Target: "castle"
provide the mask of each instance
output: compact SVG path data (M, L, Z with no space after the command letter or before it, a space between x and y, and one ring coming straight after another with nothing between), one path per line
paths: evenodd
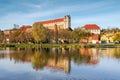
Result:
M41 24L45 27L49 29L53 29L51 30L55 29L55 25L56 25L58 30L63 29L71 29L71 19L69 15L64 16L63 18L61 18L50 20L38 22L36 22L34 23Z

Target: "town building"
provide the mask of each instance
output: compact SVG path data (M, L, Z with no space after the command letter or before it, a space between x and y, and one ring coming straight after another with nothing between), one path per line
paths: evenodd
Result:
M24 25L20 27L21 30L25 32L29 32L27 33L31 32L32 26L28 25Z
M69 15L67 15L62 18L55 19L51 20L44 21L36 22L35 23L41 24L45 27L49 29L55 30L53 29L55 29L55 25L56 25L58 30L63 29L71 29L71 19Z
M19 30L17 29L12 29L10 30L5 30L3 31L4 35L4 39L5 37L4 42L5 43L9 43L10 41L10 36L14 34L12 33L16 33L15 32Z
M98 25L94 24L87 24L83 27L91 33L96 34L100 34L100 27Z
M99 43L100 37L100 27L98 25L94 24L87 24L82 28L90 32L91 36L89 37L89 41L87 42L92 43L94 44Z

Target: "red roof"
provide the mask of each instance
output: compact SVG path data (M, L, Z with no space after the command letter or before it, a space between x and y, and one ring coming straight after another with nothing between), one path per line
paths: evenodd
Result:
M60 22L64 21L64 18L60 18L58 19L50 20L38 22L35 23L46 24L58 22Z
M90 29L94 29L97 30L95 29L99 30L100 28L98 25L94 24L87 24L83 27L88 30Z
M20 27L21 30L25 31L29 28L31 28L33 27L28 25L24 25Z

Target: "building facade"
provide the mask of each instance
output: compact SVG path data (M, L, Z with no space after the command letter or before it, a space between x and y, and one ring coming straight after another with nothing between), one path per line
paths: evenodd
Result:
M40 24L41 24L45 27L49 29L55 29L55 25L56 25L58 30L63 29L70 29L71 27L71 19L69 15L64 16L63 18L61 18L50 20L38 22L34 22Z
M23 25L19 28L24 32L28 32L29 34L32 30L31 31L32 27L33 26L27 25Z
M100 34L100 27L98 25L94 24L87 24L84 26L85 30L87 30L91 33L96 34Z
M94 44L99 43L100 39L100 27L98 25L94 24L87 24L82 28L90 32L91 36L89 38L89 43L93 43Z

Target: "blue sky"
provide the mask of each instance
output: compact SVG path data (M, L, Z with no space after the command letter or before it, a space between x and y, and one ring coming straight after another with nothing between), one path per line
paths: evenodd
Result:
M11 29L14 27L13 24L17 24L21 26L22 25L32 25L34 22L39 21L40 21L64 17L66 15L70 15L71 17L71 27L74 28L79 26L83 26L86 24L97 24L102 28L120 27L120 0L0 0L0 29L4 30L7 29Z

